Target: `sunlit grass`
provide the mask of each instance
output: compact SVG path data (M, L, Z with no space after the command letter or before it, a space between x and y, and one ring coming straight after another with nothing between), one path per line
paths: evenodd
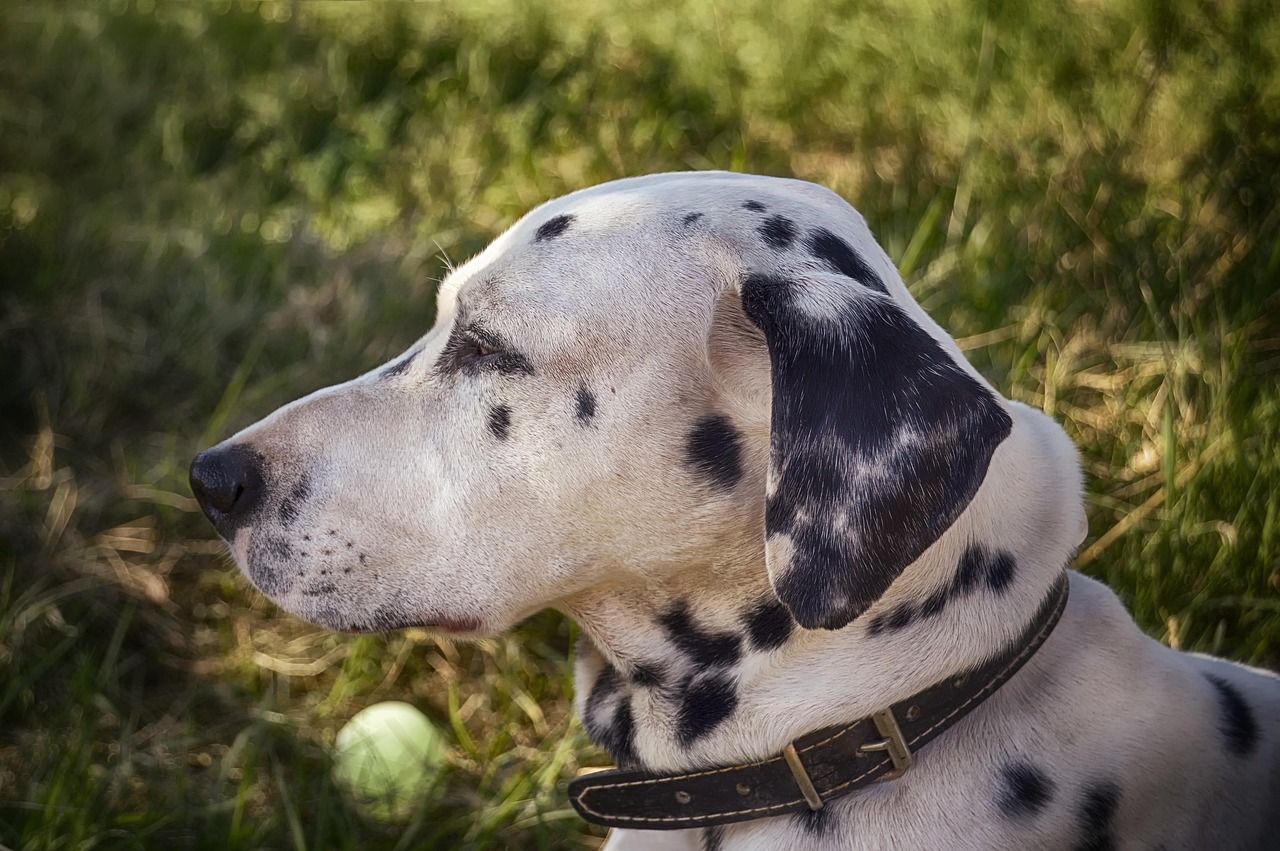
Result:
M0 3L0 621L0 845L16 848L274 848L593 847L596 839L568 810L563 786L581 765L602 763L570 714L572 624L546 613L501 639L463 647L413 632L369 639L332 636L277 612L232 571L185 487L193 452L300 394L381 363L430 325L435 282L535 203L613 177L675 169L726 168L803 177L834 187L862 209L918 298L1006 395L1045 409L1066 426L1084 454L1091 532L1077 564L1115 587L1149 633L1170 645L1280 666L1280 218L1280 20L1262 3L1116 3L1051 9L959 3L792 3L781 18L775 4L543 4L41 3ZM379 826L346 807L330 779L326 754L337 730L359 707L388 698L412 701L446 732L452 752L440 789L408 826Z

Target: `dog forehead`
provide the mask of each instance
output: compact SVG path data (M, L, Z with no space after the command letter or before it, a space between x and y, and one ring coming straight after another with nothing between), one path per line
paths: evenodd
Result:
M512 302L575 314L653 309L657 303L677 312L684 303L701 314L722 285L740 276L744 268L766 270L825 260L813 239L814 233L839 234L836 241L870 262L885 280L894 278L893 270L856 210L830 190L804 181L724 172L664 173L614 181L575 192L538 206L445 280L440 291L440 314L450 312L460 292L471 290L474 297L507 305Z

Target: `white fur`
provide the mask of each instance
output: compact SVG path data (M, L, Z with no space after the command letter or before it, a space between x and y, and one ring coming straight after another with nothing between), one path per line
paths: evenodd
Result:
M828 190L796 181L718 173L658 175L606 184L550 202L520 221L441 285L436 326L410 350L419 353L405 373L386 378L378 370L293 403L233 438L267 458L274 492L257 523L239 530L232 549L245 568L257 537L287 541L293 559L266 567L286 578L272 588L276 601L301 616L340 630L423 624L468 637L498 633L542 608L555 607L579 621L590 641L578 662L583 713L587 690L605 664L624 670L638 661L660 659L676 673L688 666L653 625L674 600L686 600L705 629L740 631L743 606L770 595L762 527L769 445L769 361L761 336L738 309L733 287L746 271L780 271L795 263L761 243L747 197L805 227L820 225L842 236L879 275L894 302L985 387L949 336L919 308L858 214ZM1089 785L1109 778L1123 790L1112 830L1117 848L1275 848L1280 841L1280 680L1260 671L1174 652L1145 637L1106 587L1073 573L1068 610L1048 642L1006 687L918 755L918 765L901 778L839 800L830 834L806 835L789 816L730 826L723 833L724 849L1075 848L1080 841L1079 805ZM1034 409L1001 399L1014 424L970 505L867 613L842 630L798 630L776 651L747 653L732 671L740 704L729 720L685 749L674 739L674 707L657 689L635 692L636 750L646 767L659 771L764 758L808 731L865 716L997 653L1018 635L1083 538L1085 528L1078 457L1062 428ZM1017 558L1017 580L1002 596L981 587L921 628L867 635L868 620L945 585L966 545L995 543ZM534 376L440 376L440 355L462 312L509 339L534 366ZM684 439L692 422L711 413L725 414L743 435L743 480L729 493L710 488L684 464ZM1021 822L998 812L996 777L1002 763L1026 754L1053 779L1056 791L1043 813ZM1200 672L1209 669L1234 684L1250 705L1261 739L1248 759L1226 753L1218 727L1220 708ZM699 833L614 832L608 848L699 848ZM304 474L312 484L296 523L279 522L274 506ZM801 299L811 315L826 320L841 306L820 290ZM537 227L559 213L576 217L560 237L534 242ZM485 424L497 404L511 409L509 438L498 441ZM584 386L595 396L596 414L586 425L575 418L575 396Z

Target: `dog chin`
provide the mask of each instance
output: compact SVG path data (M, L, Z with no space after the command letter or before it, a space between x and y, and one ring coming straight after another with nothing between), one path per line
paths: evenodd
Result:
M298 603L292 600L281 601L281 606L293 614L310 622L335 632L355 635L378 634L410 629L422 629L445 637L457 639L478 639L491 634L481 620L470 616L435 613L421 614L402 612L379 606L364 608L341 609L313 599Z

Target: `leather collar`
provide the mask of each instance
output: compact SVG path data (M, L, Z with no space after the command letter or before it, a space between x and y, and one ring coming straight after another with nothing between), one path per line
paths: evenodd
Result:
M1061 616L1068 598L1068 580L1065 574L1056 583L1023 635L998 657L982 665L927 688L873 716L809 733L786 747L783 752L762 761L675 774L655 774L640 770L605 770L578 777L569 783L570 801L585 821L617 828L665 830L713 826L823 808L826 803L879 781L900 777L911 765L913 752L948 729L1010 679L1046 640Z

